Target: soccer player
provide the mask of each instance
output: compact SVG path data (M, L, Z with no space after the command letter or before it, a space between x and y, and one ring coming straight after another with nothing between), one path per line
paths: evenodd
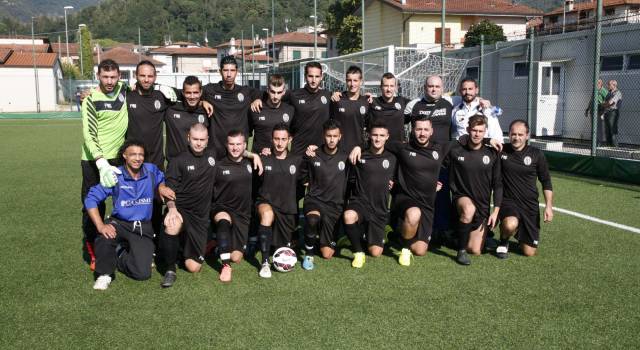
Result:
M202 95L202 85L199 79L194 76L187 76L183 83L183 101L172 106L167 109L164 117L166 125L167 135L167 147L166 154L169 161L174 157L178 156L180 153L188 151L188 136L191 126L195 123L200 123L209 128L209 120L206 112L200 103Z
M253 203L252 196L252 183L253 169L251 164L243 155L254 160L254 164L259 170L259 175L262 174L262 166L259 156L246 151L246 136L241 130L231 130L227 136L227 151L225 156L217 161L215 174L213 178L214 186L211 214L216 227L218 245L222 267L219 278L221 282L231 282L232 274L231 262L238 263L242 260L248 237L249 222L251 217Z
M540 219L538 200L539 193L536 184L537 178L542 185L543 193L545 201L544 222L551 222L553 218L553 198L552 185L547 163L543 152L536 148L528 145L529 135L529 126L525 120L515 120L510 124L509 131L510 144L506 144L501 155L502 178L504 193L499 215L500 222L501 240L496 252L498 258L504 259L508 257L509 238L517 233L517 238L525 256L532 256L536 254L539 241Z
M397 80L392 73L387 72L382 75L380 87L382 94L371 101L368 112L368 119L371 124L377 121L382 121L387 125L390 141L405 141L405 134L404 125L409 122L409 118L405 119L404 113L406 106L409 101L405 98L400 96L396 96L397 90Z
M264 151L262 159L264 171L260 179L259 189L257 195L256 205L260 223L258 233L262 258L262 266L258 274L265 279L271 277L269 262L272 247L276 249L285 246L290 246L292 235L296 228L296 217L298 210L298 204L296 198L296 188L298 180L302 173L301 169L302 157L289 153L288 148L291 138L286 122L274 125L272 132L272 148Z
M400 266L410 266L412 255L422 256L426 254L431 237L434 214L434 204L438 187L438 176L443 161L447 153L448 144L440 144L430 140L433 133L432 120L423 117L412 121L412 136L409 143L389 142L384 148L394 154L398 161L397 181L394 186L395 190L391 205L392 211L391 218L401 218L401 242L403 246L398 259ZM358 161L361 150L356 146L350 155L351 161Z
M238 64L233 56L224 56L220 63L220 71L222 76L222 80L216 84L210 83L204 86L203 93L203 99L214 106L214 115L211 120L209 134L212 138L212 147L218 159L224 155L226 150L226 145L227 135L230 130L238 130L242 131L244 135L248 135L249 130L248 113L251 102L260 98L260 92L250 87L237 85L235 82L238 71L237 70Z
M250 125L250 131L253 135L252 153L261 153L263 149L271 147L272 132L274 127L283 123L288 127L292 121L294 116L294 110L292 106L282 101L286 91L286 87L284 79L280 74L272 74L269 78L267 95L260 112L255 112L251 111L251 115L249 119Z
M117 175L118 181L114 187L105 187L100 184L91 187L84 203L89 216L96 227L99 234L95 241L96 267L95 272L96 280L93 288L97 290L105 290L109 287L116 269L133 279L144 280L151 278L151 266L154 250L153 236L154 232L150 222L151 218L154 194L158 190L165 198L173 198L175 194L164 185L164 175L154 164L144 163L145 151L144 146L141 142L133 141L126 141L122 147L120 154L124 161L124 165L119 168L121 172ZM109 219L105 223L97 207L112 196L113 210Z
M446 144L449 142L451 133L451 118L453 106L450 98L443 96L443 81L438 75L433 75L426 78L424 87L425 95L424 97L412 100L406 105L404 114L408 116L412 120L427 118L431 120L433 130L433 134L431 140L440 144Z
M459 93L463 100L454 106L452 112L452 123L453 127L452 134L452 138L458 138L463 135L467 134L468 121L470 117L479 113L484 115L488 119L487 137L496 140L501 144L503 140L503 133L498 120L497 109L492 107L483 108L480 102L481 100L478 96L479 89L476 81L471 78L464 78L459 85Z
M345 150L351 150L354 146L363 144L365 140L365 130L367 123L366 117L369 105L367 97L360 94L360 91L363 78L361 69L356 66L350 66L347 70L345 77L347 91L341 94L341 98L331 103L331 118L336 119L341 126L342 136L339 147Z
M355 188L349 199L344 216L345 232L351 242L354 255L352 266L356 268L362 268L365 262L365 255L362 242L362 238L365 231L369 254L374 257L380 256L383 251L385 231L385 227L389 219L388 206L390 195L390 186L395 175L396 167L396 157L385 149L385 144L389 137L389 133L386 125L380 122L371 123L370 136L370 147L362 152L359 160L352 168L351 177L355 178Z
M118 165L118 152L124 141L128 123L128 118L126 100L126 86L119 81L120 73L118 64L112 60L108 59L99 62L98 71L99 87L91 91L89 95L83 100L82 109L82 129L83 139L81 165L82 172L81 201L83 202L88 193L90 188L99 183L105 187L113 187L117 182L121 170L113 165ZM94 224L90 219L83 204L82 214L82 224L86 249L90 259L91 270L95 269L94 241L98 233ZM98 208L100 218L104 218L105 210L105 203L99 203Z
M467 130L469 137L466 146L456 142L451 148L446 163L449 169L449 178L453 201L457 209L459 220L457 224L458 250L456 261L462 265L470 265L471 262L466 250L475 255L480 255L483 246L487 227L492 230L497 222L497 218L501 204L503 191L502 186L500 161L497 151L483 144L488 122L483 114L476 114L469 119ZM490 201L493 192L494 211L490 213Z
M322 257L326 259L332 258L335 252L336 230L343 210L347 181L347 165L348 155L338 147L341 137L340 124L331 118L323 124L324 142L321 147L310 146L312 155L305 156L304 166L308 174L308 192L305 197L303 210L305 217L304 237L305 253L302 264L303 269L311 271L314 267L314 256L318 237Z

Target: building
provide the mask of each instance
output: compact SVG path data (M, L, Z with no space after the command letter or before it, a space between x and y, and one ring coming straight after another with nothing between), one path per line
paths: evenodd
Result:
M39 100L40 111L55 111L57 104L63 100L63 90L61 85L62 71L57 54L49 52L36 52L34 62L34 52L15 51L12 49L0 48L0 75L2 79L0 86L0 112L28 112L37 111ZM37 71L38 92L36 95L36 72Z
M303 59L314 58L314 43L316 39L316 35L310 33L296 32L277 34L266 39L267 49L268 55L273 58L275 62L280 63ZM315 58L327 58L327 39L319 34L317 37L317 49ZM272 46L275 42L275 54Z
M564 7L561 6L550 11L543 16L543 24L539 31L544 34L549 34L594 28L597 1L577 2L573 0L567 0ZM629 23L640 23L640 0L603 0L602 24L605 26Z
M119 65L121 76L121 80L125 80L131 84L135 81L135 71L138 63L143 60L150 60L156 67L156 69L159 73L165 65L164 63L156 60L149 56L143 55L139 53L136 53L125 47L116 47L102 52L93 56L94 66L93 70L97 74L98 65L100 61L107 59L112 59Z
M52 52L56 53L61 61L66 62L67 48L66 43L61 41L51 44ZM80 66L80 62L79 43L68 43L69 53L69 58L75 65Z
M163 63L163 68L159 71L162 73L204 73L217 71L218 67L217 62L218 50L214 48L200 46L196 44L185 42L177 42L162 47L154 48L149 50L149 55L154 59Z
M406 47L428 48L441 43L442 28L441 23L441 0L367 0L365 4L365 21L364 26L365 50L390 45ZM470 26L485 19L502 26L506 38L522 38L527 28L527 21L536 16L543 16L541 11L510 0L447 0L446 7L445 43L450 48L461 48L464 43L464 37Z

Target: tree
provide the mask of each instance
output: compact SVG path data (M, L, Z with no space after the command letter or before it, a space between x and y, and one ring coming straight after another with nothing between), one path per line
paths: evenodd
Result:
M78 63L82 65L80 66L81 76L82 79L93 79L93 64L94 66L93 57L93 52L91 42L92 37L91 33L85 25L81 30L81 42L80 46L82 61Z
M471 25L469 29L465 35L464 47L470 47L480 45L481 39L481 35L484 35L484 44L492 44L496 42L503 41L507 41L503 31L502 27L496 24L485 19L476 24Z
M329 8L326 15L327 21L327 26L328 30L336 35L338 49L341 55L361 51L362 35L361 28L362 22L360 17L354 15L360 8L361 4L361 0L336 0Z
M80 71L77 66L74 65L70 63L64 62L62 62L61 65L63 75L63 79L68 80L75 80L80 79L81 76Z

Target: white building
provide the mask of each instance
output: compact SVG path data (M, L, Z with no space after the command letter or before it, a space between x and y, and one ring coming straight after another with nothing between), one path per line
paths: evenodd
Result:
M205 47L186 42L177 42L162 47L154 48L149 51L149 55L154 59L164 64L160 70L161 73L205 73L217 71L217 50L214 48Z

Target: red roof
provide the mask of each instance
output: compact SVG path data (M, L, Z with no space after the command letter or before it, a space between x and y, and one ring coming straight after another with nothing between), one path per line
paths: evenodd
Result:
M125 48L121 48L117 47L100 53L100 60L109 59L113 60L120 65L136 65L142 60L147 60L151 61L154 65L159 66L165 65L162 62L155 60L148 56L144 55L140 55ZM99 64L97 55L94 55L94 63Z
M0 64L3 64L8 58L12 52L12 50L10 49L0 49Z
M525 5L518 4L511 0L446 0L446 13L451 14L489 15L535 16L544 14L543 12ZM433 13L440 13L442 6L442 0L406 0L404 6L401 0L379 0L394 7L404 12Z
M640 0L603 0L603 7L616 6L624 5L629 4L640 4ZM570 13L574 12L579 11L594 9L597 3L595 2L582 2L574 4L573 10L568 11L568 7L566 13ZM563 7L561 6L556 8L545 14L545 15L549 15L562 14L563 12Z
M250 54L246 54L244 57L245 61L249 61L254 60L260 62L268 62L272 59L268 56L263 54L255 54L257 55ZM235 57L242 59L242 55L240 54L236 54Z
M11 51L9 56L0 66L1 67L33 67L34 63L33 57L33 53L29 53L15 52ZM58 60L57 54L53 53L36 53L36 65L39 67L53 67Z
M59 55L66 55L66 44L65 42L61 42L59 43L58 42L51 44L51 46L52 52L59 53L61 54ZM79 44L75 43L69 43L69 52L70 56L78 56L79 54Z
M164 47L160 47L148 51L151 53L159 53L171 55L179 55L184 56L193 55L197 56L208 55L213 56L217 54L217 49L213 48L205 47L182 47L174 48Z
M287 32L289 33L276 34L275 36L268 38L267 42L271 44L273 39L277 45L278 43L285 44L313 44L315 35L310 33L294 32ZM326 39L318 35L317 40L318 45L326 46Z
M33 45L29 44L0 44L0 49L10 49L16 52L31 52L35 49L36 52L44 53L49 52L53 52L49 44L37 44Z

